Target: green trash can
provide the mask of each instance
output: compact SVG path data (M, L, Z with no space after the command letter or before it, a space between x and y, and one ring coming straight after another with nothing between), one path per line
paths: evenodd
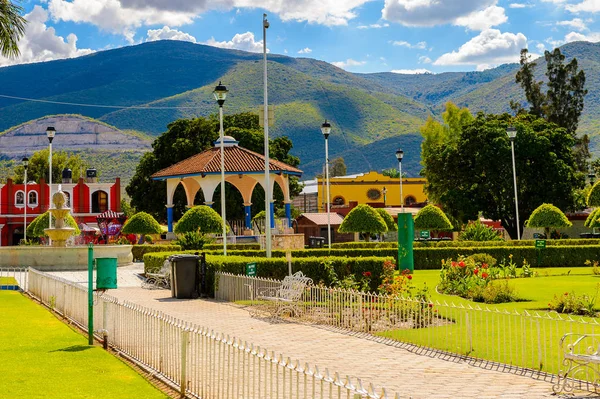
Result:
M117 289L117 258L96 258L95 260L97 272L96 273L96 290Z

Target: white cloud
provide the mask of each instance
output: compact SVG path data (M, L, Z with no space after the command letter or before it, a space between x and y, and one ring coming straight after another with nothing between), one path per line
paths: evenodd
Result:
M57 36L54 28L46 25L48 18L48 12L37 4L30 13L24 16L28 23L26 27L25 35L20 39L19 44L21 55L15 59L10 59L0 56L0 66L37 62L76 57L92 53L92 49L77 49L77 36L72 33L67 36L67 40L60 36Z
M339 68L346 69L357 66L361 66L367 63L365 62L367 61L358 61L351 59L347 59L346 61L332 62L330 63L333 65Z
M595 13L600 11L600 1L596 0L584 0L577 4L569 4L565 5L565 9L573 13L588 12Z
M235 49L247 51L252 52L263 52L263 41L255 41L254 33L250 32L245 33L237 34L229 41L225 41L219 42L212 37L204 43L211 46L230 49Z
M418 59L418 61L419 63L428 64L432 62L432 61L429 57L425 56L420 56Z
M147 31L147 41L170 40L186 41L196 43L196 38L187 33L174 29L169 28L168 26L164 26L162 29L150 30Z
M567 43L575 41L580 41L599 42L600 40L600 32L592 32L585 34L584 34L577 32L571 32L564 36L566 37L565 38L564 43Z
M394 70L390 71L393 73L402 74L431 74L432 72L426 69L421 69L406 69Z
M427 43L423 41L413 44L410 43L405 41L393 41L391 45L405 47L413 49L426 49L427 45Z
M454 21L454 25L467 27L468 29L480 31L488 29L495 26L500 25L508 21L508 17L506 16L504 8L496 6L492 6L480 11L476 11L468 15L458 18Z
M312 52L312 49L311 49L307 47L298 51L298 54L308 54Z
M528 8L533 6L532 4L518 3L510 3L509 6L509 8L518 9L524 8Z
M389 27L389 24L387 23L382 24L376 23L375 24L365 25L360 25L356 28L361 29L376 29L385 28Z
M387 20L400 23L407 26L432 26L456 22L458 18L466 16L478 11L484 10L496 4L497 0L385 0L385 4L382 13L383 18Z
M541 53L543 53L546 49L545 45L542 43L538 43L536 46L537 51Z
M527 47L527 38L521 33L514 34L509 32L502 33L498 30L494 29L489 29L484 31L464 44L456 51L444 54L435 61L432 65L475 65L480 66L497 65L502 63L517 62L519 59L521 49Z
M557 22L557 25L562 26L566 26L576 30L581 31L587 30L587 26L585 22L581 19L579 18L575 18L569 21L568 20L562 21Z

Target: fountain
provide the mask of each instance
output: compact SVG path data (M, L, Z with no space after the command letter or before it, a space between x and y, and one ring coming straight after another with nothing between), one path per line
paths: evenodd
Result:
M75 230L73 227L65 226L65 219L70 211L66 206L66 197L63 192L61 186L59 185L58 190L52 197L53 208L48 209L51 215L55 219L54 228L50 228L44 229L45 233L49 236L52 241L52 247L66 247L66 240L72 235Z

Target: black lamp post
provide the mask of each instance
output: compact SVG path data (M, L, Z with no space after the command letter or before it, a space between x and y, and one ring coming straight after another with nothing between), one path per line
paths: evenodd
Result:
M404 153L402 149L398 149L395 154L398 161L399 167L400 191L401 212L404 213L404 203L403 196L402 175L402 161Z
M220 82L215 88L213 92L215 98L219 106L220 133L220 144L221 190L221 205L222 225L223 245L224 255L227 255L226 217L225 190L225 179L224 146L223 112L223 107L228 91L226 87Z
M326 194L327 214L327 218L328 246L331 250L331 234L330 211L330 198L329 175L329 167L328 144L328 138L331 131L331 125L326 119L321 128L322 133L325 139L325 150L326 166L325 170L326 176Z
M29 161L28 158L23 158L22 161L24 169L24 240L26 243L27 239L26 233L27 223L27 204L28 200L27 185L27 177L28 165Z

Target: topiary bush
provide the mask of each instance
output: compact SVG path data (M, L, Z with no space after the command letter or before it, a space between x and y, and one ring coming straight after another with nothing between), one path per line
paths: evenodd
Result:
M145 212L138 212L127 220L124 225L121 231L124 234L146 235L153 234L158 234L162 233L162 229L160 225L153 216Z
M572 223L567 218L561 210L554 205L545 203L541 205L533 211L528 220L526 221L525 226L531 228L544 228L546 238L550 238L550 228L558 228L571 227Z
M600 207L600 181L597 181L592 187L588 194L587 199L587 203L588 207Z
M449 231L450 231L454 228L445 213L441 209L435 206L430 204L421 209L415 216L415 228L419 230Z
M592 229L600 227L600 219L597 217L600 216L600 208L597 208L593 211L592 211L585 221L584 226Z
M47 211L34 219L31 224L35 227L27 229L27 234L33 237L42 237L46 236L44 229L47 229L49 225L49 221L50 213ZM75 237L81 233L77 223L71 214L67 214L65 218L65 222L66 226L76 229L70 234ZM52 216L53 226L55 222L55 217Z
M188 210L181 218L175 226L175 233L182 234L187 232L210 233L218 233L222 232L222 224L223 222L221 216L213 209L205 205L199 205L201 206L196 206Z
M338 229L339 233L354 233L356 232L364 234L366 242L368 242L372 234L376 234L385 233L387 230L387 226L384 220L375 209L370 206L365 204L361 204L351 210L345 218Z
M389 231L397 231L397 225L392 217L385 209L381 208L376 208L376 212L380 215L386 224L388 232Z
M499 233L491 227L484 224L479 220L474 221L470 221L465 228L459 235L458 239L461 241L501 241L503 240Z

